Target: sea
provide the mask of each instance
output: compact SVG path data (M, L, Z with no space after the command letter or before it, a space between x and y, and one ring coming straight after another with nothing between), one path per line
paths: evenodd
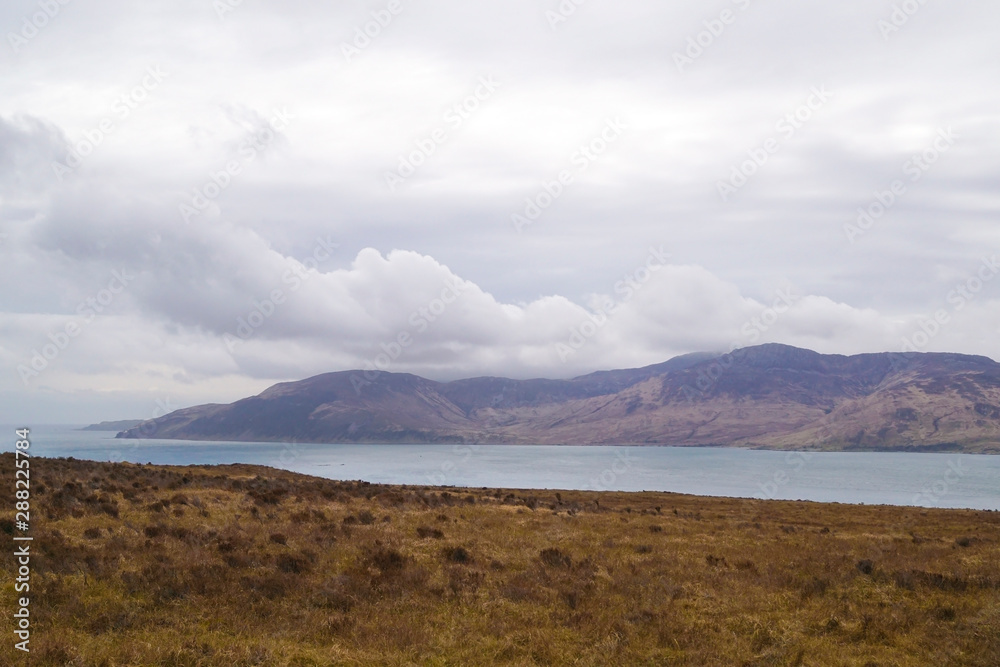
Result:
M336 480L362 480L374 483L524 489L659 491L709 496L971 509L1000 511L1000 456L949 453L817 452L788 452L727 448L660 446L616 446L365 444L263 443L116 439L114 432L82 431L80 425L49 425L30 428L30 454L37 457L70 457L87 460L179 465L247 463L268 466ZM16 438L14 426L9 426L0 450L13 451Z

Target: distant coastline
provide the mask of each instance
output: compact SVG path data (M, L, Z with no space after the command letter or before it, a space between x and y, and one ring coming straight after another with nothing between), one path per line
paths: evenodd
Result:
M99 431L118 432L133 428L142 423L143 420L119 420L117 421L104 421L77 429L81 431Z
M443 383L408 373L340 371L277 384L258 394L225 405L215 403L183 408L118 433L117 438L326 443L609 445L620 444L749 448L770 450L1000 453L1000 364L987 357L947 353L828 355L780 344L765 344L741 349L731 354L695 353L641 368L607 370L569 379L475 377Z

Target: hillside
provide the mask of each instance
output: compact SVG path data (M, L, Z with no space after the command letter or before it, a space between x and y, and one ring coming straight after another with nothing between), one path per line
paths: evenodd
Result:
M614 493L389 486L321 479L257 466L158 466L36 458L32 460L32 525L30 593L15 593L13 575L20 566L11 541L0 556L0 568L12 574L0 593L0 605L14 613L20 596L31 595L31 655L23 656L11 639L0 644L0 664L45 667L117 665L302 667L308 665L931 665L982 666L1000 664L1000 514L993 512L696 497L664 493ZM20 533L12 504L0 512L0 527L7 539ZM14 455L0 454L0 484L14 488Z
M771 344L741 349L729 355L693 354L639 369L604 371L566 380L481 377L442 383L409 374L378 372L364 382L360 371L328 373L297 382L277 384L258 395L227 405L205 405L183 409L119 433L118 437L253 441L346 442L477 442L559 444L608 444L613 443L759 447L787 449L957 451L1000 453L1000 364L985 357L954 354L897 354L827 355L782 345Z
M93 424L80 428L81 431L120 431L131 428L140 424L144 420L120 420L116 421L103 421L99 423Z

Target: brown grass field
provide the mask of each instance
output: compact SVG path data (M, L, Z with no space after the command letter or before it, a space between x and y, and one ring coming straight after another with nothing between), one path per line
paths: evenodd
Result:
M13 455L3 454L1 475L10 498L0 516L4 542L1 612L5 619L0 665L162 666L451 665L913 665L1000 666L1000 513L709 498L662 493L563 492L388 486L325 480L251 465L173 467L32 458L31 654L13 649L14 574Z

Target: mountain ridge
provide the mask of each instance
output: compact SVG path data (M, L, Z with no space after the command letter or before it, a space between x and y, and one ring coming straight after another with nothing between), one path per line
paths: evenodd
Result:
M1000 453L1000 364L986 357L951 353L869 353L857 355L828 355L780 344L765 344L723 353L693 353L641 368L600 371L565 380L480 377L441 382L406 373L339 371L277 384L256 395L226 405L214 404L185 408L118 433L118 437L204 440L395 443L627 444L717 446L820 450L957 451Z

